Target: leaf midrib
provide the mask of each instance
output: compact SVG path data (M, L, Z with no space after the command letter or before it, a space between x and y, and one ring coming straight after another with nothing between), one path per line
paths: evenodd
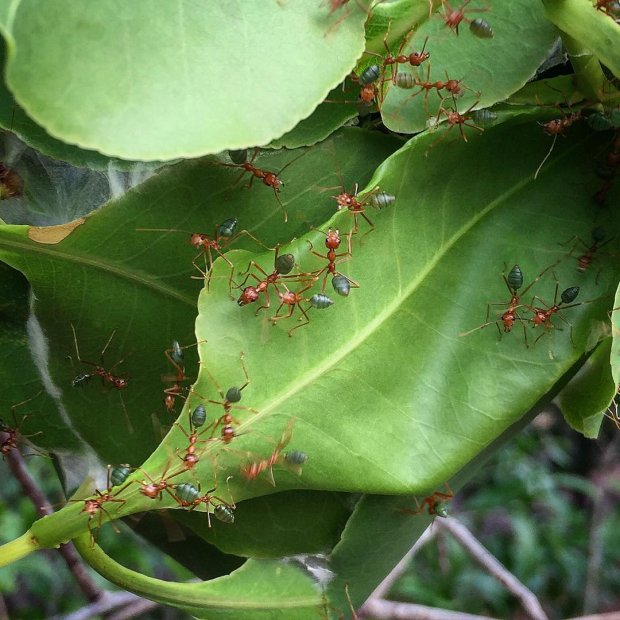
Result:
M144 273L133 272L125 267L121 267L111 261L104 261L100 258L94 259L80 253L69 253L39 245L34 245L19 240L1 239L0 246L19 250L22 255L44 256L54 260L82 265L86 265L92 269L117 276L151 290L166 297L177 300L190 307L196 307L197 303L196 299L181 293L168 286L145 277Z

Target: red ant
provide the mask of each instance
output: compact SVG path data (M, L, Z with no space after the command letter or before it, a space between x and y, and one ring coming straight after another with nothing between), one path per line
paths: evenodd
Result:
M101 352L101 363L97 364L91 361L83 360L80 356L77 340L76 332L72 323L71 326L78 361L95 367L93 373L82 373L76 376L72 381L72 387L81 387L90 381L93 376L97 376L101 377L103 383L108 382L117 390L124 390L128 385L128 381L125 379L113 374L112 370L117 366L124 362L124 358L114 364L109 371L105 370L103 361L104 355L115 334L116 329L112 333L106 344Z
M459 32L459 26L461 22L470 23L473 21L465 17L465 9L472 0L465 0L460 8L456 9L451 6L448 0L442 0L442 6L444 10L443 19L446 25L458 36ZM470 7L469 12L485 12L489 10L488 8L471 9Z
M147 472L143 471L143 474L148 478L148 482L143 480L140 484L140 493L146 497L154 500L156 499L163 500L163 492L165 491L174 499L176 499L171 490L174 487L167 481L171 478L184 472L186 468L183 468L177 472L167 476L170 465L169 463L157 483Z
M282 451L288 444L292 437L292 430L295 420L293 417L286 428L272 453L268 458L246 464L241 467L241 472L245 479L249 481L257 479L263 471L269 471L268 479L271 485L275 487L275 481L273 475L273 466L284 462L290 465L300 467L307 458L306 454L296 451L282 455Z
M577 257L578 265L577 270L584 273L597 257L595 255L600 249L615 239L614 237L605 240L605 232L601 227L597 227L592 230L592 241L591 246L578 236L574 247L568 254L572 255L578 244L581 244L586 250L581 256ZM570 243L576 237L574 237L568 241L562 244Z
M539 296L534 296L530 307L533 311L534 315L531 320L534 326L542 325L546 331L536 338L536 342L546 333L548 333L554 326L550 319L555 314L570 327L570 340L574 344L572 333L572 325L558 313L561 308L562 310L581 305L583 302L574 304L572 303L576 298L579 292L579 287L570 287L564 290L560 296L560 303L557 302L558 285L556 282L553 305L549 307ZM547 308L534 307L533 304L537 298Z
M160 232L173 232L190 233L189 243L201 252L197 257L192 260L192 264L201 274L201 278L205 279L207 283L207 288L209 287L212 267L214 262L213 253L220 257L230 266L231 270L229 280L229 286L232 287L232 278L234 271L234 264L227 258L223 252L225 248L242 235L247 235L259 244L264 247L264 244L246 230L241 231L235 235L238 219L233 217L226 220L215 227L213 236L202 233L198 233L177 229L138 228L137 231ZM205 257L205 272L200 268L196 261L203 256Z
M267 186L272 188L276 199L283 211L284 215L284 221L288 222L288 215L279 195L281 186L285 184L279 177L285 169L301 157L307 153L307 151L303 152L289 162L277 173L258 168L253 163L258 154L259 149L255 149L252 158L248 161L241 163L221 164L222 166L236 168L241 168L244 170L234 183L233 188L241 180L246 173L250 173L251 177L248 186L250 188L255 178L259 179Z
M484 132L484 129L474 124L467 122L473 119L469 114L478 103L479 102L474 102L471 107L462 114L458 113L456 101L453 96L454 109L445 109L442 104L439 110L436 120L436 124L439 124L441 115L444 114L446 117L448 128L445 133L439 141L443 140L454 126L458 126L461 136L466 143L468 141L463 128L465 126L473 128L482 133Z
M307 299L303 297L302 293L311 288L316 280L315 278L311 283L296 292L291 291L284 285L286 293L278 293L281 302L274 316L270 318L274 327L277 321L290 318L293 314L296 307L298 307L302 315L298 320L306 320L288 331L289 337L292 337L292 333L297 329L306 325L310 322L307 312L300 303L304 301L308 301L312 307L319 309L325 309L329 307L334 303L332 299L323 294L314 294L311 298ZM289 307L287 314L283 315L279 315L280 311L285 305Z
M217 519L226 523L234 523L234 513L233 511L236 507L234 501L230 504L220 497L210 494L218 488L216 487L211 489L201 496L200 482L197 487L190 483L181 483L175 487L175 500L181 507L186 508L191 511L198 507L204 503L206 507L206 513L209 527L211 527L209 505L214 506L214 514ZM214 499L220 501L217 505L213 503Z
M320 258L326 259L329 263L319 270L312 272L312 276L317 280L323 272L325 272L321 292L324 292L328 275L330 274L333 276L342 275L336 269L336 259L343 257L352 257L351 244L352 232L348 236L348 251L338 254L336 252L340 245L341 241L338 230L329 229L325 237L325 245L328 250L326 256L314 251L312 243L308 240L307 242L310 246L311 253ZM359 284L345 276L350 285L358 288Z
M574 112L562 118L553 119L545 123L539 123L543 128L546 135L553 136L553 140L548 152L535 172L534 179L536 179L540 171L547 160L550 156L554 149L558 135L566 136L566 130L574 123L582 118L581 112Z
M207 443L207 440L201 440L198 438L212 427L209 425L200 432L196 433L196 429L204 425L206 418L206 411L203 404L199 404L194 411L189 413L189 418L190 434L179 424L176 424L183 434L187 437L189 444L186 449L184 456L179 456L177 448L177 454L184 464L181 471L186 471L192 469L198 463L199 458L196 452L196 446L198 442ZM178 474L180 472L175 472L171 477Z
M240 424L231 414L231 409L239 409L249 411L253 413L259 412L255 409L235 404L240 401L242 396L241 392L250 384L250 379L244 361L244 353L242 352L240 356L242 369L246 380L244 384L240 387L232 386L227 391L225 395L221 387L213 375L203 363L202 365L220 395L222 400L218 401L205 398L205 402L221 405L224 409L224 415L217 419L212 426L212 436L219 425L223 425L220 435L223 442L227 444L231 442L236 435L233 424Z
M14 197L21 196L22 194L22 180L16 172L7 166L0 162L0 200L7 199Z
M107 483L105 493L96 489L94 499L76 500L70 499L69 502L75 502L84 501L84 506L81 511L88 514L88 519L87 524L91 540L91 546L95 545L95 538L92 521L97 514L99 515L98 522L96 527L101 529L103 514L112 522L112 518L108 512L103 506L106 502L122 504L117 507L117 512L126 503L126 499L120 499L115 497L132 483L128 483L116 491L115 494L110 493L111 486L110 483L110 465L107 468ZM120 530L112 523L112 525L116 533L120 533Z
M540 272L535 278L524 290L519 293L518 290L523 286L523 275L519 265L514 265L507 277L502 273L502 277L511 296L510 300L507 304L504 302L494 302L487 304L487 310L485 322L481 325L459 335L465 336L489 325L495 323L497 327L500 338L502 337L502 331L500 328L500 321L503 326L503 332L507 333L511 332L516 320L522 321L526 346L528 346L527 341L527 332L523 320L516 311L521 306L520 299L544 274L547 271L556 265L560 261L557 261ZM508 306L498 320L493 321L489 321L491 307L496 305L504 306Z
M270 307L270 301L268 289L271 284L278 293L277 283L285 279L300 281L303 277L303 274L297 274L289 275L293 268L296 260L292 254L288 254L278 255L279 249L278 245L275 250L274 267L274 271L270 274L263 270L261 266L254 261L250 261L248 268L244 273L246 277L239 287L244 286L249 278L253 278L257 281L257 286L249 286L244 288L237 302L238 306L245 306L258 300L261 293L265 294L266 302L256 310L255 315L257 315L261 309ZM253 273L248 273L253 266L264 276L263 280Z
M82 359L79 351L76 332L72 323L71 326L77 358L79 362L93 366L94 370L90 373L81 373L72 379L72 387L79 388L88 383L92 377L97 376L101 377L102 384L109 383L115 390L120 391L128 387L129 383L127 379L115 375L112 371L119 365L125 361L125 358L118 361L108 370L105 370L104 363L104 355L117 330L113 331L101 352L100 357L100 364ZM122 398L122 395L119 394L124 414L129 431L133 434L133 427Z
M451 501L454 495L447 482L445 483L446 491L445 493L436 491L431 495L424 498L421 503L414 497L417 508L416 510L408 509L401 509L401 512L413 515L418 515L427 505L428 514L432 516L439 516L444 518L448 517L447 502Z
M441 100L440 106L448 96L452 96L453 99L462 95L464 90L471 90L466 86L462 85L463 79L459 80L451 79L446 72L446 81L440 80L434 82L430 81L430 76L431 66L429 62L427 66L427 73L426 80L422 80L418 78L412 77L411 82L411 88L418 86L421 89L414 93L403 102L403 105L410 99L424 92L424 105L426 110L428 107L428 97L431 90L435 89ZM446 97L442 97L441 90L445 90L447 94Z
M163 390L165 395L164 402L167 410L171 413L175 412L175 406L176 396L182 396L184 387L180 384L189 379L185 374L185 370L182 364L184 349L196 346L201 343L206 341L204 340L193 344L181 347L178 341L173 341L171 348L164 351L164 354L168 360L174 367L176 371L176 375L171 377L163 377L164 380L174 380L174 385Z
M0 453L4 456L8 455L13 449L17 449L18 445L18 441L20 437L25 438L41 434L42 430L32 435L25 436L21 434L21 428L25 421L31 414L24 415L18 423L15 410L38 397L43 392L39 392L34 396L26 400L20 402L14 405L10 409L13 420L14 427L9 426L4 420L0 419L0 433L7 434L0 444Z
M351 234L356 234L359 229L358 215L364 218L373 230L375 226L365 213L365 206L370 202L372 202L372 196L379 191L379 187L374 188L371 192L364 197L362 201L357 200L358 190L358 185L356 182L353 194L350 194L343 190L338 196L332 196L337 202L337 210L341 210L345 208L354 216L354 225Z
M390 21L385 35L383 41L387 53L384 57L373 52L366 52L372 55L377 56L383 59L383 66L384 72L387 67L392 67L392 74L391 81L396 85L396 78L397 68L399 64L408 64L413 67L419 67L422 63L430 58L430 53L425 51L428 38L427 36L425 40L421 52L414 51L408 54L402 54L403 49L408 42L407 37L404 38L395 55L393 55L387 42L392 22ZM379 77L378 72L375 79Z

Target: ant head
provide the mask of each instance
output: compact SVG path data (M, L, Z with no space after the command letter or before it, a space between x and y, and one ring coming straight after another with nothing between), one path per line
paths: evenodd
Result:
M243 306L256 301L260 295L254 286L249 286L244 289L241 295L237 301L238 306Z
M200 233L193 233L190 237L190 243L196 247L196 249L200 249L204 244L207 239L208 241L208 236L204 234Z
M113 376L112 381L113 386L117 389L123 389L127 387L128 386L128 382L126 379L118 377L114 377Z
M345 207L348 208L352 204L353 200L352 196L346 192L344 192L334 197L338 204L338 208L339 210Z
M340 246L341 240L339 236L339 231L337 230L333 231L329 228L325 241L325 246L329 249L336 249Z

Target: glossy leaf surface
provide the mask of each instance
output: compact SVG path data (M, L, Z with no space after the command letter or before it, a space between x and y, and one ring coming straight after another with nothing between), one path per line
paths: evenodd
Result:
M462 95L458 100L458 109L462 112L472 106L484 108L503 100L523 86L535 73L557 36L557 32L545 18L542 6L529 0L517 0L509 3L497 1L488 12L466 12L470 9L480 10L489 7L483 2L471 2L466 8L465 19L483 18L491 25L495 36L491 39L481 39L470 34L467 21L461 23L458 36L447 27L442 18L442 10L435 14L420 27L408 44L404 46L402 53L420 52L427 36L426 50L431 58L414 71L409 65L398 65L397 72L412 73L422 82L461 80ZM381 111L384 122L391 130L410 133L426 129L429 119L446 120L445 114L439 114L440 102L449 93L442 89L440 97L435 89L430 90L427 97L419 87L409 90L398 88L387 82L388 89ZM451 97L441 103L444 108L453 107Z
M181 157L194 157L227 149L265 144L287 132L308 115L351 69L363 49L365 12L353 4L345 20L330 14L326 7L313 1L251 4L207 4L184 0L152 11L150 5L141 3L128 4L114 0L98 5L78 5L68 0L21 0L11 24L7 84L28 115L55 138L112 156L135 160L166 160ZM329 30L337 22L337 33ZM287 97L280 95L285 84Z

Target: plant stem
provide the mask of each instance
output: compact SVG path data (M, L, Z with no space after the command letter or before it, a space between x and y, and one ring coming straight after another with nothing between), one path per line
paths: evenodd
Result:
M30 532L26 532L21 536L14 540L0 547L0 567L8 565L26 556L32 552L41 549L36 539Z

